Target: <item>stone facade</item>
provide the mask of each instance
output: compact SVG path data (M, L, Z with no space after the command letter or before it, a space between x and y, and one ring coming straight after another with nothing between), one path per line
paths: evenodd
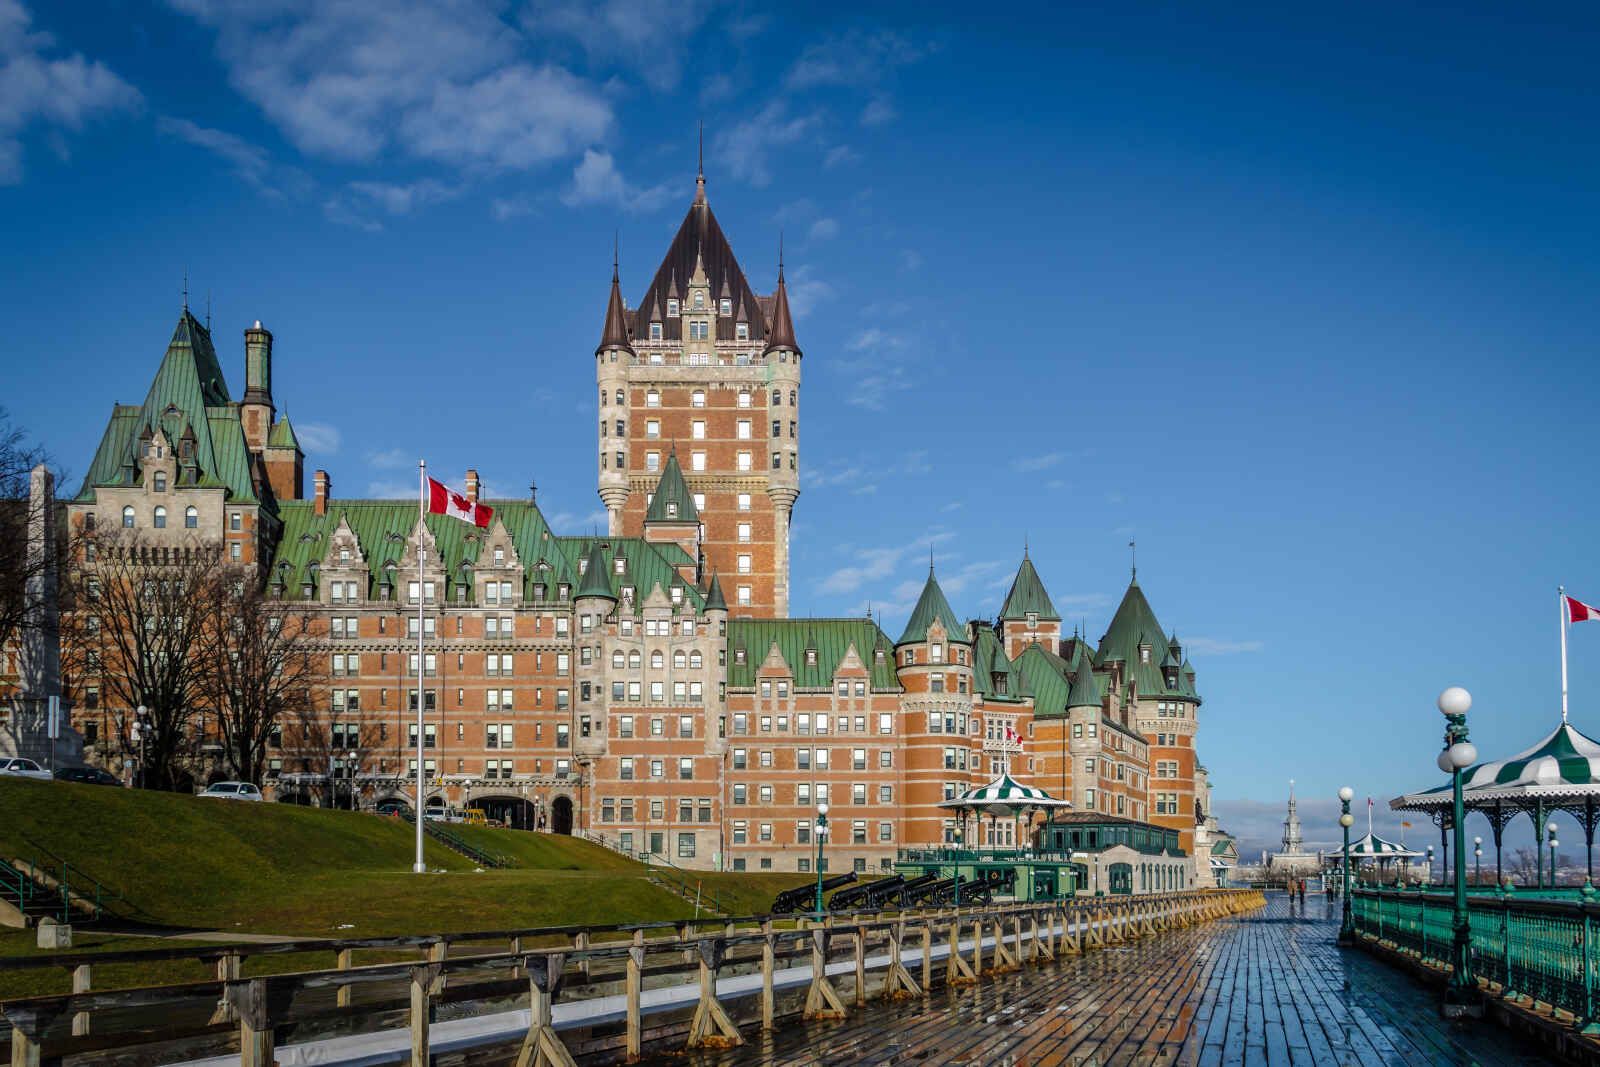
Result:
M772 297L753 294L711 212L701 180L687 217L638 309L626 306L616 271L597 352L598 490L609 516L606 534L581 538L551 530L535 499L496 501L486 530L439 515L419 520L415 501L341 499L322 470L301 499L299 446L271 402L271 335L258 323L246 332L246 399L228 401L206 330L185 313L147 404L117 412L71 515L78 527L152 526L156 507L165 508L164 536L225 542L233 559L258 563L270 593L312 620L328 670L314 697L327 719L314 730L283 730L270 757L273 795L367 806L414 803L418 701L428 804L475 805L514 825L597 835L630 852L651 852L684 866L808 872L814 863L816 804L830 803L829 868L882 871L900 848L947 842L1017 845L1018 827L1005 821L962 825L938 804L1005 771L1086 811L1171 828L1193 856L1204 780L1194 757L1201 701L1178 639L1162 629L1135 579L1098 644L1067 634L1027 553L996 620L958 620L930 570L921 598L897 639L870 618L789 618L788 527L798 494L800 362L781 266ZM87 697L95 682L84 678L77 711L103 741L118 721ZM1189 884L1207 884L1210 863L1186 859ZM477 501L478 476L465 472L466 495Z

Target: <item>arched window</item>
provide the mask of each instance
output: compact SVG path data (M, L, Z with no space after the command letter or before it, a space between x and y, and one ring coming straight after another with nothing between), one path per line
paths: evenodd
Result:
M637 650L631 650L628 655L628 667L636 669L641 666L641 653Z
M164 529L166 525L167 512L165 506L158 506L154 509L153 516L153 526L157 529Z
M154 475L154 491L164 493L167 489L167 477L165 473L157 471Z
M601 406L606 406L609 399L609 391L603 388L600 391L600 402Z
M664 659L662 653L658 650L652 652L650 666L655 669L661 669L664 665Z
M700 652L696 651L690 653L689 660L689 665L691 669L698 669L702 667L702 657Z
M789 396L789 404L791 407L796 406L797 400L797 390L791 390Z
M196 529L198 524L198 515L197 508L191 505L185 509L184 527L188 529Z
M780 389L772 389L772 395L771 402L773 406L781 406L782 398L782 394Z
M686 666L686 654L681 650L676 650L673 655L673 667L680 670Z
M625 654L620 650L613 652L612 663L614 668L620 669L625 666Z
M131 506L125 506L122 512L122 528L133 528L135 524L135 509Z
M615 404L620 405L624 404L624 390L618 389L615 393Z

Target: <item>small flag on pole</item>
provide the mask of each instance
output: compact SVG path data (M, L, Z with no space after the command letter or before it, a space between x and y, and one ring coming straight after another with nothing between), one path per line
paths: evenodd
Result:
M447 515L486 529L492 520L493 508L475 502L432 478L428 478L428 509L431 514Z
M1600 609L1577 600L1570 596L1564 596L1564 599L1570 622L1575 623L1585 621L1600 621Z

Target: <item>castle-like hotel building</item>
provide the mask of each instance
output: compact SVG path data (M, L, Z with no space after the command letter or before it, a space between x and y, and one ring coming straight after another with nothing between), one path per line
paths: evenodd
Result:
M1195 746L1201 706L1193 668L1134 580L1097 645L1068 632L1026 552L995 620L961 621L952 610L931 567L917 605L897 633L868 618L789 618L789 535L799 482L803 359L780 266L774 294L755 293L708 205L702 176L689 211L641 300L630 309L614 272L596 357L598 490L609 517L604 537L552 531L535 500L497 500L488 530L436 515L419 524L417 501L341 499L322 470L305 492L302 448L272 399L273 336L258 323L245 331L245 394L232 401L207 328L184 310L144 403L115 408L85 482L66 510L77 533L131 528L150 544L215 543L230 560L256 566L271 595L313 616L327 662L318 733L285 725L272 748L268 786L277 796L322 795L331 777L367 807L414 801L417 701L423 702L427 804L481 807L516 826L593 834L686 867L810 871L816 804L831 804L830 869L887 870L899 848L953 841L958 823L938 804L1008 768L1016 779L1073 802L1075 820L1148 823L1177 830L1196 884L1210 884L1218 839ZM112 766L126 749L125 712L106 707L92 673L73 680L74 719L91 755ZM1016 826L1003 820L964 826L966 843L1013 845ZM428 647L417 661L418 598ZM466 493L477 498L478 476L466 472Z

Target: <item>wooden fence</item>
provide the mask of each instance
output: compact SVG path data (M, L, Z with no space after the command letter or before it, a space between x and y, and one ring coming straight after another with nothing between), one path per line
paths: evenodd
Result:
M1251 910L1265 902L1256 890L1210 890L990 907L828 915L821 920L759 917L593 927L569 927L334 941L320 940L204 948L24 957L0 960L0 970L65 967L72 975L72 993L0 1002L0 1014L9 1025L12 1067L35 1067L70 1056L117 1051L109 1063L155 1063L220 1053L245 1067L270 1067L279 1039L366 1042L366 1062L396 1062L428 1067L432 1029L441 1009L492 1023L471 1039L483 1047L501 1044L519 1067L575 1063L557 1028L573 1032L580 1054L610 1050L631 1060L687 1023L686 1047L743 1042L727 1003L755 998L762 1028L777 1025L780 991L804 989L805 1018L840 1017L848 1011L840 977L855 1008L866 1005L868 971L881 972L881 996L920 996L936 983L974 983L981 975ZM95 967L178 960L201 961L215 969L210 981L117 990L94 990ZM244 976L246 963L265 956L308 952L334 954L334 968L256 977ZM391 957L383 962L358 964L357 954Z

